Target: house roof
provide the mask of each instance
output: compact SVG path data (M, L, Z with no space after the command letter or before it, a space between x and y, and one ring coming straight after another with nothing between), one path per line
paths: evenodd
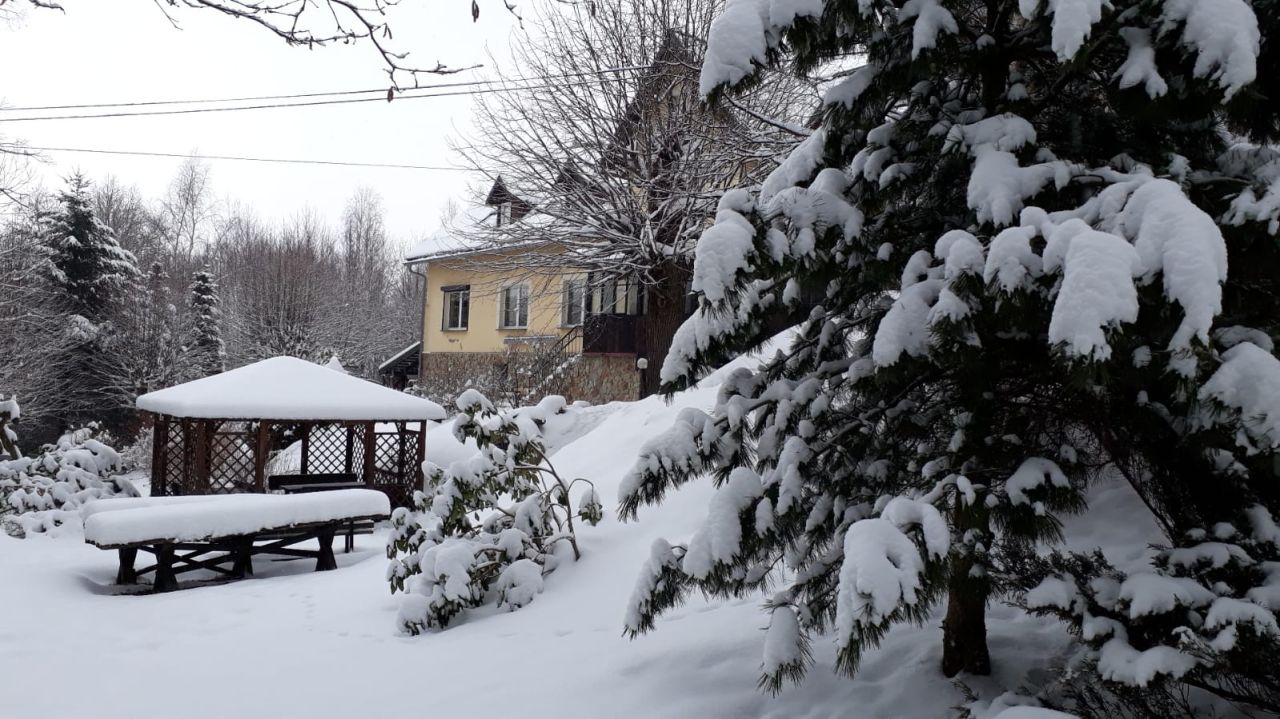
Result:
M446 413L438 404L294 357L282 356L267 359L225 372L140 396L136 402L138 409L176 417L218 419L326 420L376 421L414 421L443 419Z
M540 240L514 241L498 244L483 244L467 247L460 247L445 249L436 249L420 245L406 254L405 262L412 264L446 259L488 255L504 253L524 249L534 249L556 244L554 240Z
M379 365L378 369L379 373L386 371L398 363L413 356L421 351L422 343L420 340L413 343L395 354Z

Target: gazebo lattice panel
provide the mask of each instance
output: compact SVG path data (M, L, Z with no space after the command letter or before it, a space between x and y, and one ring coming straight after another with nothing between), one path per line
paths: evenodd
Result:
M334 424L304 426L304 445L306 449L306 463L301 469L302 473L320 474L325 473L356 473L354 461L355 428Z
M191 474L191 447L185 442L186 434L181 422L157 418L154 430L152 494L158 496L166 496L186 493L182 485L183 478Z
M384 423L382 432L373 421L298 421L190 419L156 415L154 431L152 494L156 496L267 491L267 469L272 447L284 443L287 451L299 452L300 464L284 472L305 481L305 476L346 476L351 481L384 491L396 506L407 506L422 482L421 467L425 451L423 422Z
M208 492L212 494L250 492L254 490L254 433L249 430L248 423L238 422L229 422L210 426L209 447Z
M393 504L397 506L409 506L412 500L413 492L421 487L421 474L407 474L404 470L407 465L420 467L423 454L421 444L422 435L417 432L408 432L401 426L394 432L377 432L375 438L375 475L373 484L389 495ZM417 481L405 481L412 477Z

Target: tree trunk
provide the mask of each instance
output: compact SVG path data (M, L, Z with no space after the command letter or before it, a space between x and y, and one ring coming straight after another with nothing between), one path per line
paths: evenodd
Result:
M640 372L640 397L647 396L656 392L659 387L661 366L671 345L675 333L685 319L685 298L689 269L688 264L673 260L654 267L651 274L655 282L646 288L647 296L647 308L641 327L638 348L638 356L647 359L647 367Z
M944 676L953 677L961 672L977 675L986 675L990 673L990 659L986 641L985 609L990 590L986 578L975 578L968 576L973 564L972 559L956 558L952 560L952 569L948 587L948 606L943 625L944 633L944 648L942 666Z

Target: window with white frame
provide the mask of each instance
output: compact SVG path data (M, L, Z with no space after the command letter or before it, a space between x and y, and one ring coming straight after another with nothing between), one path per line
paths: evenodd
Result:
M510 224L512 217L512 202L503 202L497 205L496 216L496 226L501 227Z
M582 278L564 280L562 295L562 314L561 325L567 327L573 327L583 324L586 296L586 280Z
M523 283L505 287L500 291L499 328L504 329L518 329L527 327L529 307L529 286Z
M470 293L469 286L452 286L443 288L444 297L442 326L444 330L464 330L468 328L469 317Z

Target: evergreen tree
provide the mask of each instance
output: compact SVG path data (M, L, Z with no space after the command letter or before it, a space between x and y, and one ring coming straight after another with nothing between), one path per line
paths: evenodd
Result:
M117 302L140 277L134 256L119 246L109 228L98 220L93 207L89 181L80 174L74 174L68 180L68 186L58 197L61 207L43 217L41 222L45 245L51 250L51 280L64 296L67 310L89 322L85 329L92 329L108 320Z
M220 329L221 315L218 286L209 270L205 269L194 273L188 301L188 334L184 348L187 379L197 379L226 371L226 352Z
M68 414L60 419L65 427L97 419L114 422L105 414L118 405L113 400L110 359L104 352L116 330L112 321L126 293L137 286L139 274L134 256L119 246L109 229L96 216L89 191L89 182L80 173L68 178L68 186L58 197L59 207L39 219L42 242L50 251L49 276L67 320L66 333L69 344L58 364Z
M726 358L760 346L773 312L798 309L802 290L826 290L787 350L727 380L711 413L687 412L667 434L645 447L620 494L626 518L697 475L710 473L720 487L703 528L685 545L656 544L628 610L627 631L640 634L693 590L726 597L767 591L771 613L761 685L774 690L808 670L812 637L833 634L839 670L849 673L895 622L923 622L945 602L942 667L946 674L989 672L984 613L993 599L1014 596L1075 623L1108 687L1153 688L1179 680L1240 702L1274 708L1280 549L1276 455L1280 440L1280 363L1274 355L1280 276L1280 152L1267 145L1280 133L1270 73L1280 4L1269 0L862 0L840 3L731 0L711 30L700 86L712 100L757 81L757 70L790 51L801 69L856 55L866 63L826 90L822 124L757 191L728 191L698 246L693 286L701 307L679 332L662 370L665 392L677 391ZM1086 485L1103 467L1122 473L1164 528L1169 546L1146 572L1128 575L1089 555L1037 559L1037 549L1059 537L1062 513L1086 511Z

